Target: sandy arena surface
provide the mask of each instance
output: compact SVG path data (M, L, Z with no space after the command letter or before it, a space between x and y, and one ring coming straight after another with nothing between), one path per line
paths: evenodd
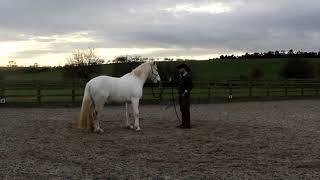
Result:
M165 111L165 106L140 106L142 133L124 129L125 120L124 107L106 107L100 116L105 134L96 134L84 132L76 128L76 118L80 108L0 108L0 179L299 179L303 178L310 179L320 179L320 100L301 100L297 101L257 102L202 105L192 105L193 130L182 130L175 128L177 121L172 107Z

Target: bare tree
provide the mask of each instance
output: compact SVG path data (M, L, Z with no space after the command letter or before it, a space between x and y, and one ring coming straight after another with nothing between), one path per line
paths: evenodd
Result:
M95 50L96 49L90 48L87 49L77 50L74 51L72 56L68 58L68 65L79 66L84 66L99 65L104 63L104 59L103 61L99 56L96 55Z
M94 75L98 73L101 73L101 67L100 65L104 63L104 60L97 56L94 49L92 48L87 48L89 49L76 50L74 51L72 56L68 58L68 62L65 66L65 71L64 75L66 78L79 79L86 81L92 77Z
M9 61L7 66L10 67L17 67L17 65L16 61L12 60Z

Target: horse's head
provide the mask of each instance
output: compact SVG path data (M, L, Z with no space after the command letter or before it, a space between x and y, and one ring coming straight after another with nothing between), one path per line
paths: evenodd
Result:
M155 83L161 82L161 79L159 75L157 65L155 61L151 62L150 61L151 69L149 75L149 79L150 79Z

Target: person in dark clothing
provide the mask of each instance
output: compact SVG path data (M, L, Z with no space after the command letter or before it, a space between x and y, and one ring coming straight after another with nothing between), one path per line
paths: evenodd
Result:
M182 116L182 124L179 126L177 127L181 128L185 129L185 128L189 129L191 128L190 117L190 97L191 91L193 87L191 72L191 69L185 64L181 64L176 67L176 68L179 74L179 78L176 82L178 92L179 96L179 101L180 109Z

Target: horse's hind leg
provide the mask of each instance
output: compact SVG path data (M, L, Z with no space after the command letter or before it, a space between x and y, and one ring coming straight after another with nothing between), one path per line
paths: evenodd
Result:
M98 117L98 113L102 111L104 106L103 102L95 105L95 110L93 112L94 116L93 117L93 126L94 130L92 130L96 133L102 133L104 132L103 129L100 128L100 122Z

